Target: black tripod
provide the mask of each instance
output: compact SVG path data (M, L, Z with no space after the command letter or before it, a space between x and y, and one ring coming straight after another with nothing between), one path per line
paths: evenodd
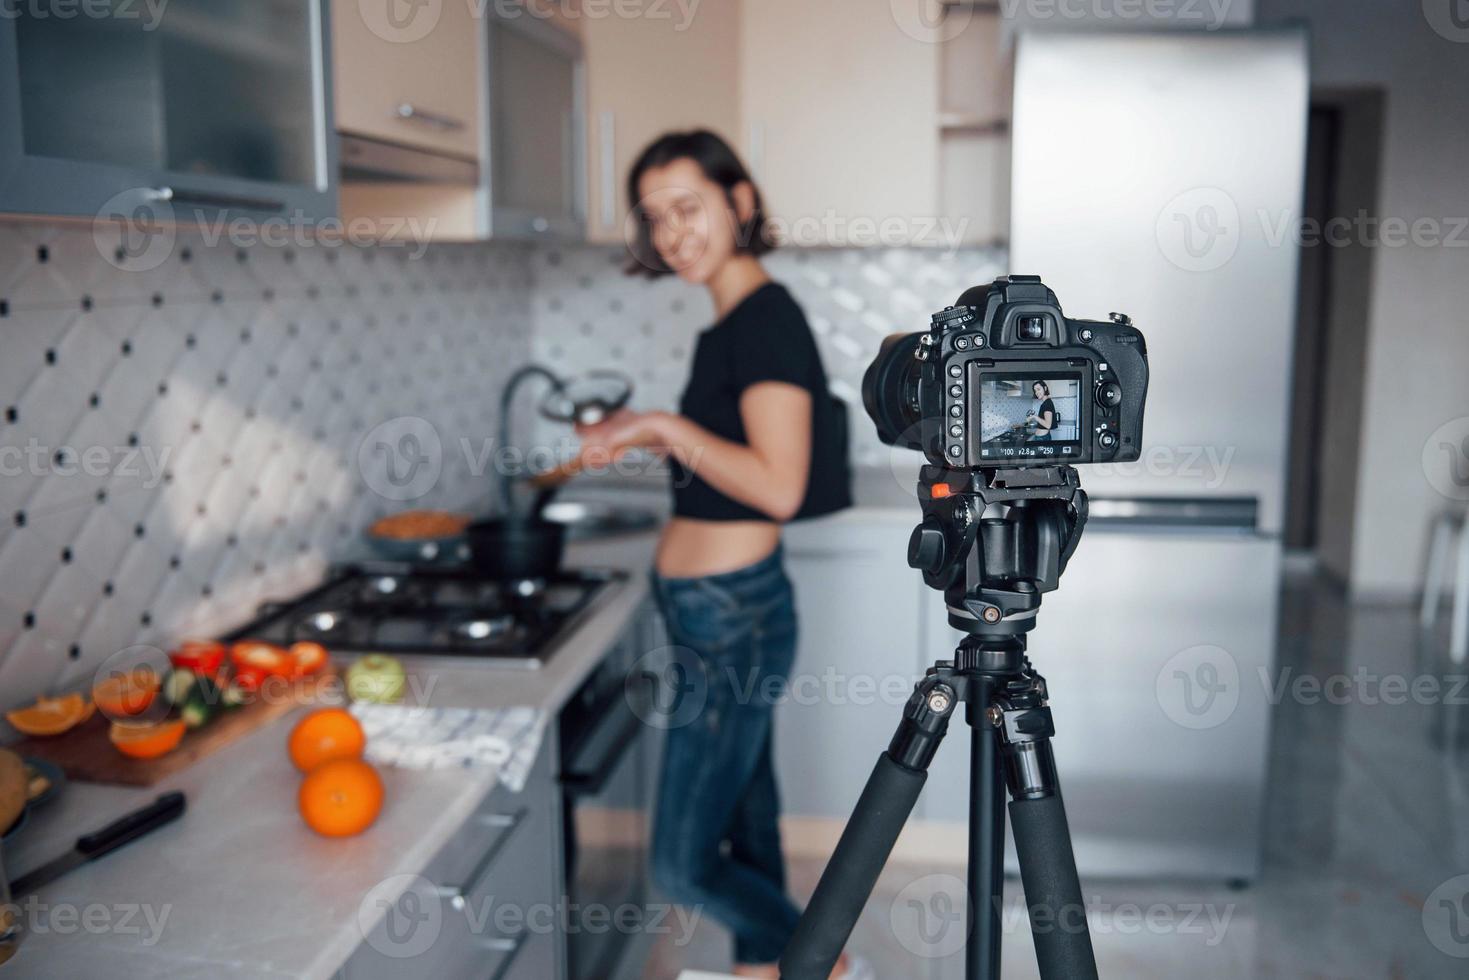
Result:
M967 633L950 661L938 661L916 686L889 747L878 761L780 964L783 980L825 980L837 960L918 797L955 709L962 701L971 731L967 980L996 980L1000 966L1006 792L1039 968L1043 980L1087 980L1098 977L1050 741L1054 732L1045 683L1026 658L1026 633L1033 627L1043 592L1054 590L1086 522L1086 498L1073 467L968 472L924 467L919 488L925 517L910 540L909 563L923 571L926 583L945 592L951 624Z

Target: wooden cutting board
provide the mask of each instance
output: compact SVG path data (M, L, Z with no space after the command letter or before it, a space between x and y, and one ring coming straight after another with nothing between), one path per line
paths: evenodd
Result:
M148 787L186 768L210 754L284 716L303 704L316 703L336 685L335 675L329 672L295 682L287 695L260 699L232 710L219 712L200 729L187 732L177 749L158 758L143 760L123 756L107 737L111 722L99 713L61 736L31 737L8 747L23 757L41 758L59 765L70 779L87 782Z

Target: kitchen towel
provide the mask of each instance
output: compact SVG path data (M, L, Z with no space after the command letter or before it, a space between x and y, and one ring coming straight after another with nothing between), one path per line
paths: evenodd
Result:
M545 712L526 707L498 709L440 708L372 704L357 702L350 709L361 723L367 736L366 759L375 763L411 769L435 769L498 766L500 782L519 793L538 754L545 727Z

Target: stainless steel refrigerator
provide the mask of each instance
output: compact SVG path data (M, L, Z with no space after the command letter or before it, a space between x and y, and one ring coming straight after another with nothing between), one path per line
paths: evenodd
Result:
M1062 784L1083 874L1250 878L1258 872L1272 699L1278 696L1275 652L1292 348L1308 104L1307 43L1298 31L1151 32L1139 34L1024 33L1017 41L1013 126L1012 272L1042 275L1070 316L1100 317L1125 310L1147 337L1151 374L1141 462L1081 468L1097 514L1057 591L1046 598L1031 643L1032 657L1051 685Z

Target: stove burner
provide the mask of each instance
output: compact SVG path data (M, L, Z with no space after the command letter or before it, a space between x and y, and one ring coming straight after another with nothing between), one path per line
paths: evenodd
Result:
M298 622L298 626L302 631L323 637L332 635L345 627L348 617L338 611L330 610L322 610L311 613Z
M506 583L506 588L515 595L524 598L530 598L538 595L546 589L546 580L541 578L528 578L515 580Z
M501 582L465 570L410 568L394 565L341 568L335 577L317 589L293 601L262 608L259 620L235 632L229 639L250 638L285 645L298 640L319 640L335 653L376 652L399 654L439 654L498 659L534 667L545 657L555 641L608 584L623 577L620 573L566 572L544 578Z
M489 617L469 619L452 625L450 632L458 641L471 643L482 643L495 641L511 631L516 625L515 617L508 613Z

